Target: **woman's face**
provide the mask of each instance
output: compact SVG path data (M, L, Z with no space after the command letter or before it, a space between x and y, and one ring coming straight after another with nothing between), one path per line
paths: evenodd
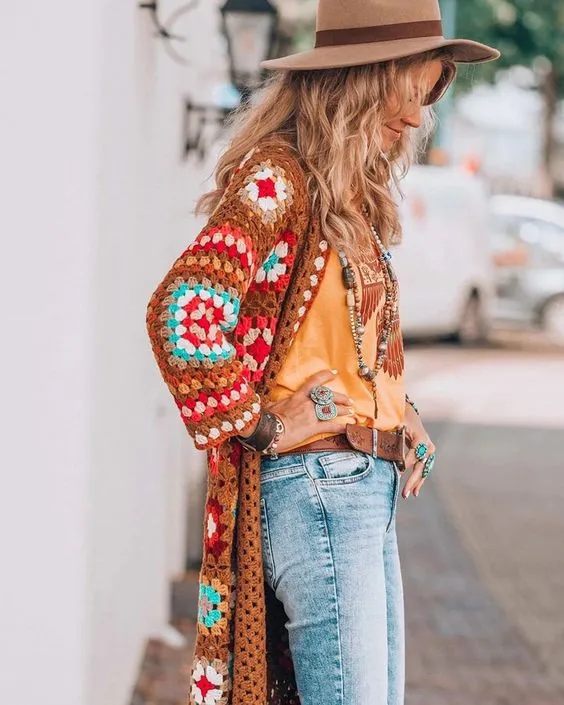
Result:
M396 142L401 139L404 130L408 127L417 128L421 123L421 117L422 101L435 85L441 76L443 68L441 60L437 59L425 66L414 67L412 70L414 74L414 85L423 85L422 95L415 95L409 103L409 107L398 116L394 114L397 110L397 106L390 106L388 111L389 119L384 120L383 139L384 143L382 147L383 151L389 151Z

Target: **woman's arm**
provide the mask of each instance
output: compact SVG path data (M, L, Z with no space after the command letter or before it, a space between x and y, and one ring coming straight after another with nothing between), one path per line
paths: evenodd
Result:
M262 403L250 380L251 374L243 359L241 347L234 339L242 303L262 263L267 259L283 233L297 221L295 208L304 211L305 191L302 172L293 158L277 149L256 150L236 171L219 205L193 243L179 256L152 295L147 307L146 322L151 345L161 374L173 397L186 427L199 449L212 448L235 434L249 435L258 422Z

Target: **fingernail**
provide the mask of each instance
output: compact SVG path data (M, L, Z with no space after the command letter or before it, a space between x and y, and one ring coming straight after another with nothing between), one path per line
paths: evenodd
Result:
M404 499L406 499L407 500L410 494L410 491L406 491L408 492L404 495Z
M354 414L354 409L353 407L349 407L348 410L350 414Z
M414 496L417 497L418 497L419 493L419 490L415 490L414 492Z
M334 369L331 370L331 371L334 375L338 374L338 370Z

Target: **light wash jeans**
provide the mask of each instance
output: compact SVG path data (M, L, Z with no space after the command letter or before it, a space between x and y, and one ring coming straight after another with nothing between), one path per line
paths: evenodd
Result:
M353 450L287 454L276 459L264 457L261 462L261 514L265 579L282 603L288 616L287 629L301 705L404 705L405 666L403 590L395 526L400 477L396 464Z

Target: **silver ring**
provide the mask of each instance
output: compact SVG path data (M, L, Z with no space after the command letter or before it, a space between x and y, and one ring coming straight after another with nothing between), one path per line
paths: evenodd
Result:
M314 403L316 418L321 421L327 421L335 419L338 415L337 407L333 400L334 398L334 393L329 387L322 385L314 386L309 393L309 396Z
M327 403L321 404L316 403L314 406L317 419L321 421L327 421L335 419L338 414L337 406L333 401Z
M323 385L319 385L312 388L309 393L309 396L315 404L328 404L332 402L334 398L334 394L332 390L328 387Z

